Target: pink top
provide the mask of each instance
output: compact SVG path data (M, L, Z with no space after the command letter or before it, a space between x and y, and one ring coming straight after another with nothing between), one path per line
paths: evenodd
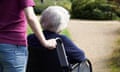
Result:
M26 28L27 24L24 12L24 8L30 6L34 6L34 4L33 0L1 0L0 3L0 43L14 44L17 45L27 45L27 37L26 39L27 35L26 32Z

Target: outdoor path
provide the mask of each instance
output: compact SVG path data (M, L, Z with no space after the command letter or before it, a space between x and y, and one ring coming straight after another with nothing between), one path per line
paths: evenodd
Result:
M119 29L120 31L120 22L118 21L94 21L78 20L71 20L68 26L68 29L71 35L73 41L81 48L85 51L87 58L88 58L92 61L93 67L93 72L110 72L110 70L107 66L106 62L113 50L113 46L116 38L117 37L117 33L116 33Z

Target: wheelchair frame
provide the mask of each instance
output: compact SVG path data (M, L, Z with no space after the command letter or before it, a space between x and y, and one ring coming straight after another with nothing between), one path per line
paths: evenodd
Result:
M56 38L57 45L56 49L57 47L57 52L60 64L63 70L63 72L71 72L76 68L79 66L80 66L81 62L80 63L76 63L72 65L68 63L67 56L65 52L64 46L61 39L60 38ZM92 65L90 60L88 59L84 60L87 62L90 69L90 72L92 72ZM79 72L79 71L78 70L78 72Z
M44 47L42 48L31 46L28 47L29 53L27 68L26 72L57 72L55 71L60 72L92 72L92 65L89 59L87 59L83 61L79 62L81 63L70 64L67 59L67 56L65 51L64 46L61 39L60 38L56 38L56 40L57 44L56 49L52 50L52 52L45 48ZM80 68L84 68L82 69L85 70L84 64L86 64L89 69L89 71L79 71ZM56 52L55 53L55 54L52 53ZM56 57L55 59L53 58ZM75 70L78 69L77 71ZM55 67L57 68L54 68Z

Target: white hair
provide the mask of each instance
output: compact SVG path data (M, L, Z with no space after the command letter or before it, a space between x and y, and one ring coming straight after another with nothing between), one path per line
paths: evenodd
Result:
M64 8L59 6L49 6L48 8L44 10L41 16L40 22L43 29L44 30L48 30L53 32L57 32L55 33L59 32L65 28L66 28L70 18L69 12Z

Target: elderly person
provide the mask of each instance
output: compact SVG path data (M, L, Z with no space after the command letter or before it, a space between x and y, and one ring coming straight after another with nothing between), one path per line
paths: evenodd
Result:
M65 9L63 7L57 6L51 6L49 7L43 11L42 15L41 16L40 22L43 29L44 37L45 35L46 39L54 38L58 37L62 39L64 46L68 59L69 63L73 63L80 62L85 59L85 56L83 51L78 47L67 37L65 35L61 35L60 32L65 28L66 28L70 18L69 12ZM30 53L28 67L28 71L31 72L61 72L59 65L59 61L57 57L56 49L50 50L46 48L43 48L39 42L37 38L34 34L32 34L28 36L28 45L31 47L35 47L33 48L29 48ZM42 62L45 61L44 63ZM45 65L46 64L48 65Z

